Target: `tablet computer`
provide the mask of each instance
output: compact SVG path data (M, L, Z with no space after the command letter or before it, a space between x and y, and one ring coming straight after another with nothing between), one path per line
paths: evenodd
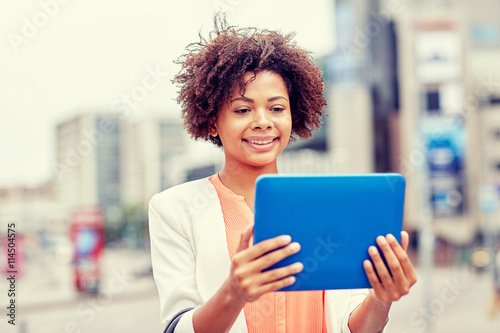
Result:
M402 228L405 190L405 178L399 174L306 175L273 175L261 175L257 180L254 207L255 224L254 233L254 243L281 235L290 235L293 241L300 243L301 251L273 265L270 269L285 266L295 262L303 262L304 270L296 275L296 283L280 290L283 291L371 288L363 267L363 260L369 259L368 248L376 243L377 236L392 233L399 241Z

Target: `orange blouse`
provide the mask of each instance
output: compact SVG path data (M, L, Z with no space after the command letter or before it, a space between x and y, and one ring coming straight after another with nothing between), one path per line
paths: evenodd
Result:
M324 316L324 291L293 291L291 292L272 292L264 294L255 302L247 303L244 307L244 312L249 333L260 333L267 332L288 333L301 332L322 333L327 331ZM243 196L237 195L221 183L218 174L208 178L216 190L221 204L225 227L227 244L230 257L232 259L237 249L241 233L247 226L253 223L254 218L253 213L246 203Z

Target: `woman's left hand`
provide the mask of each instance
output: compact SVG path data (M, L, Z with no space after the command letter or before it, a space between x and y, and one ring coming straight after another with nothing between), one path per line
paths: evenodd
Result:
M368 251L373 263L368 260L364 261L363 265L370 283L373 289L369 291L373 297L378 301L384 303L391 303L398 300L403 296L409 293L411 286L416 283L417 279L414 268L407 254L407 250L409 242L409 235L404 230L401 234L401 246L393 235L389 234L385 237L381 236L377 237L377 243L381 250L387 262L386 266L379 251L375 246L371 246Z

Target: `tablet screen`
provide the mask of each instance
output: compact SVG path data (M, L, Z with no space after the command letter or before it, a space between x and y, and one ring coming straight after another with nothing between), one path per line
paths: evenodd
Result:
M376 243L377 236L392 233L399 241L402 228L405 188L405 180L400 174L360 174L358 175L264 175L257 178L254 210L255 218L254 243L281 235L290 235L293 241L300 243L302 250L269 268L271 269L285 266L295 262L303 262L304 270L296 275L296 283L281 290L316 290L370 288L363 266L363 260L369 259L368 248Z

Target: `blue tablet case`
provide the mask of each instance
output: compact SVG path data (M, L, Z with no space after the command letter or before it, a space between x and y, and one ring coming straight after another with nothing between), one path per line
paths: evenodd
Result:
M268 268L270 269L285 266L295 262L301 262L305 265L303 271L295 275L296 283L279 291L371 288L363 267L363 260L369 259L368 250L369 246L376 245L376 236L392 233L399 241L402 228L405 188L405 179L400 174L357 174L352 175L264 175L257 178L254 208L255 222L254 243L280 235L290 235L292 240L301 243L301 251Z

